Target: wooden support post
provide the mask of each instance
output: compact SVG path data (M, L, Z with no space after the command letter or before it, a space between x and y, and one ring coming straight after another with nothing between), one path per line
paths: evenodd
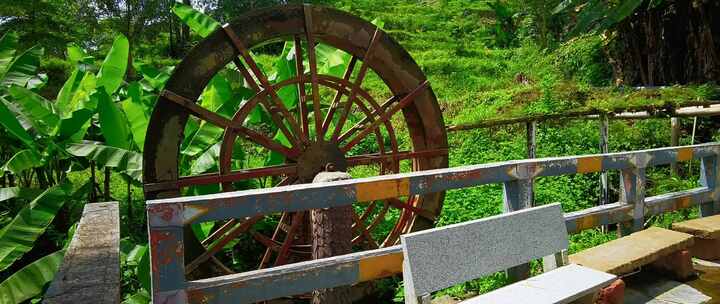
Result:
M600 136L599 145L600 153L604 154L609 153L609 120L606 114L602 114L600 117ZM609 200L608 174L606 170L602 170L600 176L600 205L604 205L610 203Z
M642 230L644 226L645 200L646 170L646 166L649 160L649 156L644 154L638 154L633 158L634 168L625 169L621 171L621 188L620 203L634 205L633 212L633 219L631 223L620 223L618 229L619 236L628 235L634 232Z
M531 121L526 124L527 152L527 158L532 159L537 158L536 148L537 149L536 143L537 123L536 121ZM530 202L530 206L534 206L534 179L530 177L526 194L527 196L526 201Z
M679 146L680 129L679 118L677 117L672 117L670 118L671 122L671 146L676 147L674 146ZM679 173L678 167L678 163L674 162L672 163L671 164L671 174L675 176L677 176Z
M714 215L720 213L720 188L717 187L720 183L720 175L718 171L720 168L718 162L719 155L717 154L713 156L703 157L701 160L701 170L700 183L701 185L710 189L713 201L713 204L700 204L700 216L703 217Z
M313 238L312 243L312 258L315 259L327 258L339 255L347 254L352 252L352 237L353 209L351 205L346 206L321 209L315 209L311 210L312 234ZM351 304L351 290L349 286L341 286L333 288L317 290L313 292L313 304ZM320 172L313 180L314 183L352 179L350 175L344 172Z
M532 207L532 201L527 199L531 197L529 194L532 184L532 178L528 179L524 179L507 182L504 183L504 212L511 212ZM526 279L530 276L530 264L523 264L508 269L507 274L510 282L517 282Z

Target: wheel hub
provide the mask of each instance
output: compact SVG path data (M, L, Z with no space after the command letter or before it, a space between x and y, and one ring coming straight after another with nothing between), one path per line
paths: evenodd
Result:
M344 155L336 143L322 141L313 143L304 150L298 159L297 172L300 182L306 183L311 182L319 172L325 171L327 165L331 164L335 171L347 171L347 163Z

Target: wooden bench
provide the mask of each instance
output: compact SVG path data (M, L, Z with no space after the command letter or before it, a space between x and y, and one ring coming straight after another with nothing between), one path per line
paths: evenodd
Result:
M532 260L548 256L547 261L559 261L563 265L563 252L568 246L567 233L562 211L559 204L552 204L487 218L403 235L401 239L404 257L403 266L403 275L405 295L405 303L430 303L430 293L445 288L528 262ZM471 299L466 303L568 303L595 293L615 280L617 276L576 265L561 267L537 276Z
M715 215L673 224L671 229L681 232L689 234L694 236L694 243L690 250L691 254L696 257L705 260L716 260L720 259L720 215Z
M644 266L651 264L674 274L677 279L684 280L692 274L692 266L688 255L683 268L675 262L668 263L665 259L681 252L693 244L693 237L687 234L657 227L652 227L580 252L569 256L569 262L620 276L631 273ZM674 263L677 265L667 266Z

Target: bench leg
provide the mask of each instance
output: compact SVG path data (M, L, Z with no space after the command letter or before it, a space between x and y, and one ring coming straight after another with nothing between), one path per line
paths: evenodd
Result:
M624 297L625 283L621 279L617 279L607 287L604 288L597 292L594 292L572 302L572 304L624 304Z
M690 249L692 256L701 259L711 261L716 260L720 260L720 239L704 239L695 237L694 240L694 245Z
M650 267L661 272L670 274L675 280L684 281L688 280L696 275L694 268L693 269L692 256L688 250L680 250L662 257L650 264Z

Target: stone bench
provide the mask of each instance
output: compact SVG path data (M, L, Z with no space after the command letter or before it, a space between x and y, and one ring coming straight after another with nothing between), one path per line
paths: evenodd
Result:
M693 237L687 234L657 227L652 227L574 254L569 257L570 262L601 271L621 276L634 272L644 266L650 266L671 273L676 279L684 280L693 275L692 262L686 249L693 245Z
M696 257L705 260L716 260L720 259L720 215L715 215L673 224L672 227L673 230L689 234L694 236L694 243L690 250L691 254Z
M563 252L568 246L567 233L562 211L559 204L552 204L487 218L403 235L401 239L404 257L403 266L403 276L405 296L405 303L430 303L430 293L445 288L529 262L534 259L548 257L546 261L561 261L552 267L563 266L566 256ZM609 285L616 280L616 276L577 265L568 265L468 300L467 303L568 303L578 299L593 298L600 289Z

